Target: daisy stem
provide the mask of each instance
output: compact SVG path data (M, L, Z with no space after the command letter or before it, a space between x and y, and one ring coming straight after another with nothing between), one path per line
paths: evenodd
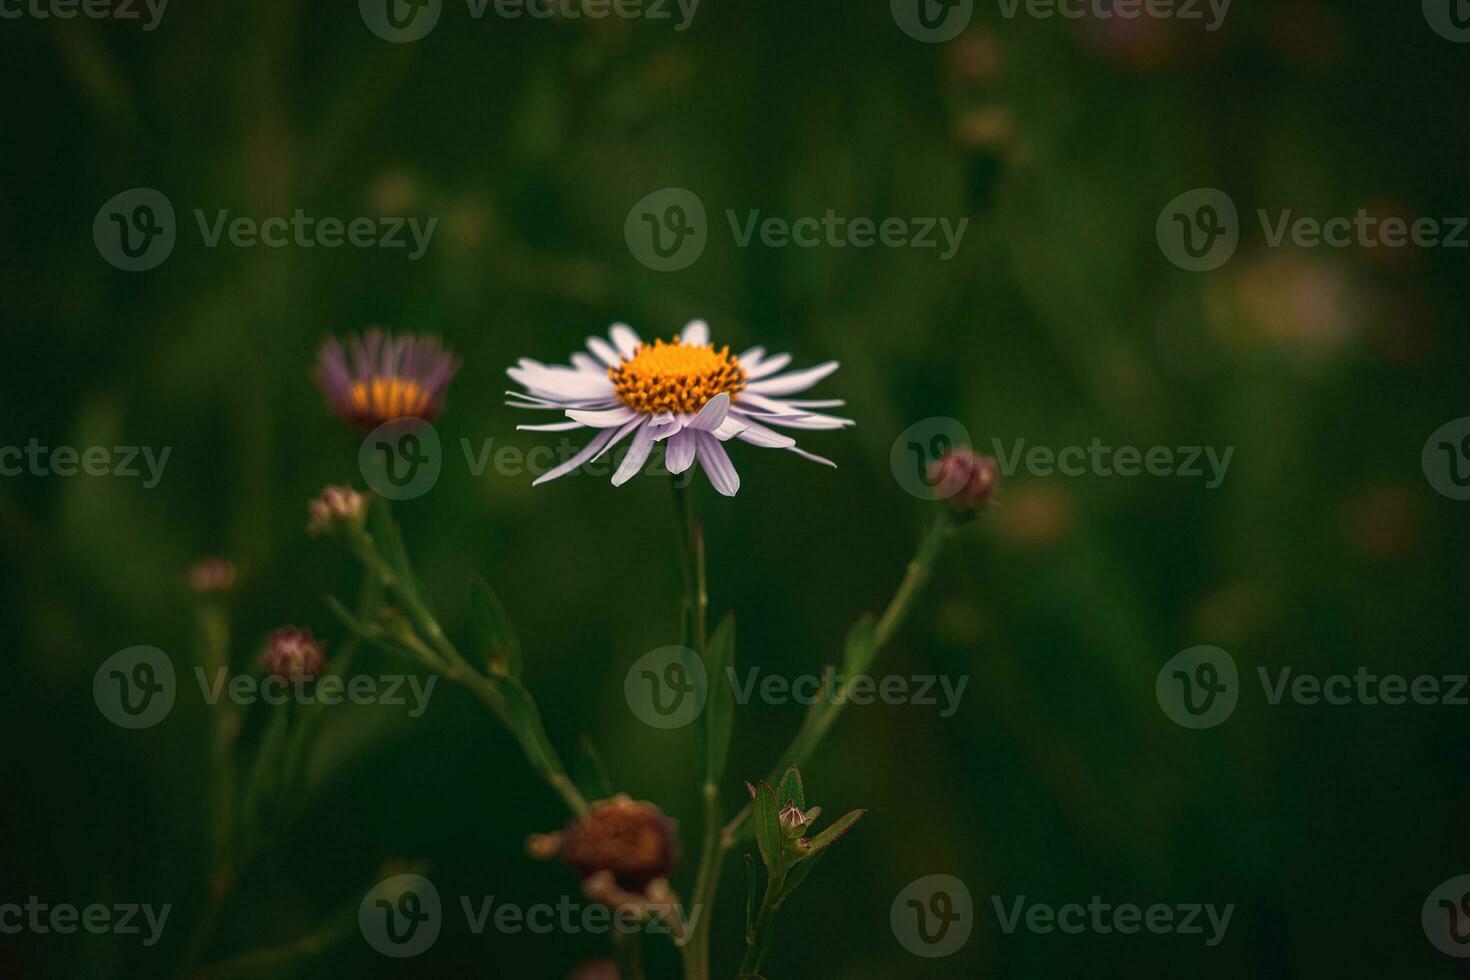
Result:
M683 620L685 637L702 659L705 653L708 595L704 544L701 524L694 508L691 488L673 484L684 572ZM720 861L724 853L720 846L721 825L724 817L717 785L708 777L700 789L704 807L700 863L691 908L707 910L712 907L719 878ZM709 918L702 915L689 940L681 948L686 980L706 980L709 976Z
M924 533L899 587L874 628L872 647L868 655L868 665L876 658L909 616L932 576L934 566L955 526L955 517L945 508ZM813 704L796 736L773 770L769 782L775 785L788 764L804 767L847 704L846 687L853 679L847 676L834 697L818 699ZM727 850L735 846L751 832L752 804L748 803L725 827L721 836L722 847Z

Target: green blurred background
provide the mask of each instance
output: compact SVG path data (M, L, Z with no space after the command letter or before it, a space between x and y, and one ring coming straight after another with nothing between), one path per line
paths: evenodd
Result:
M1216 34L1183 23L1006 19L988 3L955 41L923 44L900 32L885 2L704 2L687 31L641 20L474 20L454 1L425 40L390 45L367 30L353 3L170 5L157 29L83 19L3 21L0 282L8 355L0 360L0 444L172 446L164 481L20 476L0 481L6 669L0 901L174 903L162 944L83 936L0 936L0 976L168 977L204 895L203 705L187 683L169 720L140 733L109 725L91 699L93 671L117 649L150 643L188 664L195 635L184 571L202 555L225 555L239 567L232 635L239 665L283 622L344 639L320 597L356 594L357 570L334 544L304 534L305 504L324 484L357 480L357 438L324 410L309 369L322 338L375 325L439 333L465 358L442 421L446 470L432 493L395 509L446 625L464 629L464 579L482 572L514 615L553 742L568 756L579 732L594 732L617 786L680 818L692 853L698 813L688 732L655 732L627 710L621 683L637 656L677 640L679 566L665 481L573 477L533 491L529 477L469 473L458 440L533 447L501 395L516 357L557 361L617 319L660 337L701 316L719 341L844 362L817 397L846 397L855 430L800 435L839 470L737 444L738 498L703 491L714 613L737 612L741 664L796 675L835 659L849 623L888 601L927 513L890 472L889 450L902 429L931 415L962 420L981 447L1004 443L1236 446L1223 487L1186 479L1011 477L996 508L961 536L878 672L971 677L957 715L915 705L851 709L807 771L810 798L828 810L871 809L784 911L767 973L778 978L1466 975L1425 940L1418 910L1433 887L1470 869L1465 707L1268 706L1254 668L1447 674L1464 670L1466 507L1434 492L1419 468L1424 439L1466 409L1467 252L1453 249L1269 249L1251 213L1466 215L1469 50L1430 31L1417 4L1238 1ZM456 914L458 894L550 903L573 890L565 871L524 858L524 836L559 825L562 811L478 702L442 684L421 720L388 708L334 711L313 805L242 883L210 957L295 938L362 894L386 859L423 861L452 914L432 951L402 963L377 955L354 932L301 965L301 976L561 977L607 949L601 936L473 935ZM1199 937L1003 934L989 898L1084 902L1235 902L1226 941L1208 950ZM202 247L192 209L252 215L414 215L439 221L422 261L393 250ZM782 215L969 217L969 232L952 262L924 249L737 248L723 222L726 208ZM1167 658L1198 643L1229 649L1248 682L1235 716L1209 732L1177 728L1155 702L1154 676ZM1228 190L1246 224L1239 253L1220 271L1191 275L1165 260L1153 232L1165 202L1199 185ZM704 257L679 273L652 272L628 253L622 227L633 202L668 185L696 191L715 223ZM102 261L90 230L104 201L135 185L159 188L179 211L179 246L159 269L130 275ZM935 961L910 956L889 929L889 903L913 878L956 874L976 898L976 929L961 953ZM800 708L753 705L739 715L726 795L765 773L798 724ZM730 863L715 928L716 975L733 976L740 940L736 863Z

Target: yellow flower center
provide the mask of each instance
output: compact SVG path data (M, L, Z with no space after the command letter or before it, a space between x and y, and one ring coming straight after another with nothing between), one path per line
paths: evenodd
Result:
M729 393L733 401L746 386L746 375L737 358L725 346L716 351L711 345L697 346L681 345L677 335L671 344L658 339L651 344L640 344L634 355L608 371L618 399L625 405L641 413L654 414L665 412L688 414L698 412L711 398L722 392Z
M426 390L415 380L397 377L379 378L369 381L357 381L352 385L351 398L353 407L362 417L380 423L407 416L420 416L427 411L429 399Z

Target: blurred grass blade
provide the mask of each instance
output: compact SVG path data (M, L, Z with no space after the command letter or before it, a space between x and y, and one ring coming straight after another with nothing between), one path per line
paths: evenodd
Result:
M723 774L728 758L733 726L734 706L734 692L729 679L735 653L735 622L732 614L726 616L709 640L704 655L709 694L702 726L704 747L702 755L703 783L717 785Z
M574 760L572 778L577 788L587 800L591 801L607 799L613 795L612 783L607 774L600 756L589 735L583 734L579 739L577 755Z

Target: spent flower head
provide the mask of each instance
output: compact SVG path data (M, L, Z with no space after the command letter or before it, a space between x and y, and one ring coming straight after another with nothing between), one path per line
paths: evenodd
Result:
M435 336L400 335L396 340L385 330L375 328L348 340L346 347L335 338L328 338L319 351L315 376L333 413L356 426L368 430L399 418L435 419L442 412L445 392L461 363Z
M285 626L272 633L260 662L270 675L289 681L313 680L325 669L324 644L315 640L310 629Z
M812 430L840 429L853 424L853 420L813 411L843 405L842 400L794 400L786 397L809 388L838 369L835 360L804 370L781 373L791 360L788 354L769 355L759 346L734 355L727 346L714 347L706 324L696 319L670 341L643 342L627 324L615 324L610 331L611 342L598 337L587 338L588 351L571 354L569 366L549 365L524 357L507 373L526 390L509 392L512 407L562 412L565 420L517 427L524 430L554 432L591 428L597 433L578 454L535 480L533 486L556 479L602 456L630 436L629 447L611 482L618 487L642 469L656 443L663 446L665 468L672 474L684 473L697 460L719 493L733 497L741 481L723 445L733 438L758 447L786 449L827 466L835 463L797 448L795 439L775 429Z
M598 878L624 891L641 892L652 882L667 878L677 858L677 824L652 803L633 800L624 793L593 803L584 814L573 820L560 834L532 835L527 842L527 851L533 857L544 860L557 856L584 879Z
M228 560L217 557L207 557L197 562L189 569L187 577L190 588L198 595L210 595L228 592L234 587L236 580L235 566Z
M994 458L977 454L967 448L956 448L946 453L932 464L929 473L929 482L936 490L936 494L944 497L951 508L963 512L974 512L991 503L1001 477L999 465Z

